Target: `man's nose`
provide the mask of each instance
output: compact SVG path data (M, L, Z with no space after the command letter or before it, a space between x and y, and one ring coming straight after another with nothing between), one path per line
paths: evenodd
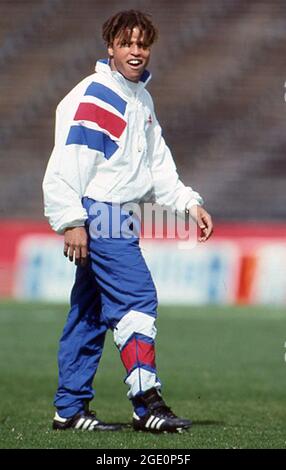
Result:
M135 43L136 44L132 44L131 47L131 53L134 55L139 55L140 53L140 47Z

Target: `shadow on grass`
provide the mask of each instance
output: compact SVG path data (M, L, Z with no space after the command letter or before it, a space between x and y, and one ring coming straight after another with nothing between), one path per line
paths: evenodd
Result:
M193 420L192 422L192 426L224 426L227 424L223 421L207 420ZM133 429L132 423L128 423L116 422L117 423L112 423L112 424L121 426L121 429Z
M220 426L224 426L227 424L223 421L205 420L193 420L192 423L193 426L197 426L211 425Z
M132 423L128 422L129 423L124 422L126 423L118 422L111 422L113 423L108 422L108 424L117 425L115 426L120 426L121 428L121 430L126 429L132 429Z

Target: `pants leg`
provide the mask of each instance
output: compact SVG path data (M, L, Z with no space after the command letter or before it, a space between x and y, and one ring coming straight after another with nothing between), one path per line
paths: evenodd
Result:
M137 236L127 237L122 233L118 234L113 231L112 236L106 237L96 236L96 229L98 210L96 204L93 200L84 197L84 204L89 214L90 251L91 263L96 281L100 288L103 300L102 309L102 315L106 322L114 331L114 339L127 372L125 382L129 387L128 397L131 399L149 389L153 387L160 388L161 384L157 376L155 360L155 341L156 331L155 322L157 315L157 293L151 275L143 257L139 245L139 240ZM110 221L114 220L118 207L106 204L104 209ZM127 216L122 211L121 218L122 223ZM101 219L101 224L105 222Z
M77 269L75 283L72 290L71 297L71 308L63 332L60 342L58 357L59 373L59 382L54 403L59 413L63 418L67 418L83 410L85 402L91 400L94 395L92 384L102 353L107 326L101 317L101 298L99 289L95 281L90 266L84 268L79 266Z
M120 352L122 362L126 370L127 374L125 378L125 383L130 387L127 395L131 400L152 388L161 389L161 383L157 375L157 370L155 360L155 339L157 331L155 325L155 317L135 310L131 310L119 321L114 329L114 340Z

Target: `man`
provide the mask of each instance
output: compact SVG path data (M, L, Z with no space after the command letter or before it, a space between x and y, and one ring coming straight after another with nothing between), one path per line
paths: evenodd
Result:
M161 129L155 115L151 95L144 89L151 76L147 70L152 45L157 37L157 32L148 16L138 11L131 10L117 13L103 25L103 38L107 44L109 59L97 61L96 72L82 81L62 100L57 109L55 144L46 172L43 184L45 212L53 229L64 236L64 254L77 264L76 280L71 295L71 307L60 343L59 356L59 383L55 399L56 413L53 423L53 429L117 430L117 426L99 421L87 407L93 396L92 383L102 352L106 330L111 328L124 365L127 371L125 382L129 387L128 396L134 406L133 429L155 432L180 432L192 425L188 419L178 418L164 402L160 392L161 384L156 372L154 343L156 334L157 296L151 276L140 251L138 236L126 237L120 229L106 236L98 236L93 224L99 208L105 213L111 226L115 214L119 212L120 222L130 215L120 209L124 203L146 201L152 193L156 203L169 206L180 212L189 211L201 230L200 241L206 241L212 233L211 217L201 206L202 198L179 180L171 154L161 134Z

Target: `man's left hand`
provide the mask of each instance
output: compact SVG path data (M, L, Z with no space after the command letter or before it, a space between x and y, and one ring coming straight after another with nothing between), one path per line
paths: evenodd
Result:
M213 232L213 225L211 217L209 213L202 207L198 205L195 205L190 208L189 213L191 216L196 222L201 232L201 233L198 239L199 242L204 242L208 240L212 234Z

